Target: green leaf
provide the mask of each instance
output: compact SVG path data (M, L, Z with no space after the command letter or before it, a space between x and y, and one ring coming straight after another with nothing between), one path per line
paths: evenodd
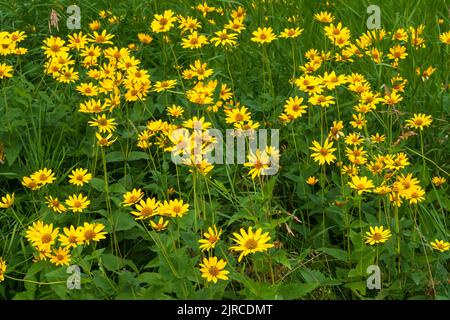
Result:
M277 293L281 295L283 299L297 299L303 296L312 291L318 287L318 282L316 283L293 283L287 284L280 286Z
M348 257L347 252L341 249L331 248L320 248L316 250L322 252L323 252L341 261L345 261L344 262L348 261Z

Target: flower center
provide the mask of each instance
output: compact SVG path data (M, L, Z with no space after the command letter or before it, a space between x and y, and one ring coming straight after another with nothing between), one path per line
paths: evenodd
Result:
M43 244L47 244L47 243L51 242L52 238L50 234L48 233L44 234L41 237L41 241Z
M245 243L244 246L246 249L251 250L256 249L258 246L258 242L256 240L252 239L248 239Z
M88 230L84 232L84 236L86 240L92 240L96 235L96 233L92 230Z
M216 266L213 266L209 268L209 271L210 275L214 276L214 277L218 275L220 271Z

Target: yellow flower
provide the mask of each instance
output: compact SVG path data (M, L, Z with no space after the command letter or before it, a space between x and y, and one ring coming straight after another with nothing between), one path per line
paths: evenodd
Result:
M385 141L386 137L383 135L379 135L379 133L374 134L376 135L371 135L370 140L374 143L379 143Z
M359 195L363 194L365 192L371 192L371 189L374 188L373 182L366 177L352 176L352 181L348 183L352 189L355 189Z
M306 183L312 186L313 186L319 182L319 181L315 176L311 176L307 178Z
M168 201L170 202L165 201L160 205L159 209L158 214L163 215L165 215L173 217L181 217L188 212L189 208L189 204L187 202L185 205L182 199L179 200L177 199L173 200Z
M88 183L91 179L92 181L92 174L88 173L88 170L86 169L79 168L74 170L73 170L69 176L70 179L69 182L70 183L77 186L82 186L86 183Z
M283 32L281 32L280 37L283 38L295 38L299 36L300 36L303 31L303 29L301 29L298 27L296 28L285 28Z
M164 81L157 81L153 86L154 91L159 92L160 92L174 88L177 82L176 80L166 80Z
M93 118L93 121L89 121L90 126L94 127L98 127L100 133L102 133L107 132L111 134L111 132L115 131L117 123L116 123L114 118L108 119L107 119L105 114L100 115L96 118L98 119Z
M79 212L80 213L89 206L90 202L86 196L84 196L80 193L79 195L75 195L69 196L67 200L65 202L68 207L75 213Z
M151 27L152 31L157 33L166 32L170 30L174 25L174 22L178 19L174 16L174 12L171 10L165 10L163 14L156 14L154 15L154 19L151 23Z
M225 270L224 269L227 264L225 260L221 259L220 260L216 257L203 258L203 263L200 263L200 270L202 274L202 277L206 278L208 282L212 282L217 283L218 279L224 280L228 280L228 277L229 271Z
M182 41L182 47L185 49L195 49L203 47L204 45L208 43L208 42L207 38L203 35L199 35L197 31L192 32L187 38L183 38Z
M81 83L78 87L77 85L76 90L80 92L82 95L87 96L97 96L98 94L98 86L94 85L91 81L90 83Z
M389 229L384 230L384 226L377 227L376 225L375 228L371 227L370 228L370 232L366 232L366 239L365 243L368 244L372 245L386 242L392 235Z
M11 207L14 203L15 197L13 192L10 196L10 194L6 194L5 196L1 198L0 204L0 208L6 209Z
M138 33L137 35L140 42L145 44L149 44L153 41L153 37L151 35L143 33Z
M445 44L450 45L450 31L440 34L439 38L441 42Z
M123 197L124 201L122 202L124 206L130 206L136 203L142 199L144 195L144 194L141 189L133 189L131 192L127 192Z
M242 123L250 120L251 113L250 115L250 113L246 107L240 107L242 108L237 108L229 109L225 110L226 118L226 123Z
M39 250L49 250L52 245L54 244L59 232L57 228L53 229L53 224L46 225L40 220L33 222L32 226L28 227L26 234L26 238Z
M65 227L63 228L64 234L60 234L58 239L62 246L63 246L69 249L74 248L78 246L83 244L82 232L82 228L80 227L76 227L76 228L72 225L71 224L70 228Z
M97 132L96 135L98 145L99 145L102 147L106 147L112 145L117 139L117 138L110 140L112 138L112 134L111 132L108 136L104 137Z
M109 34L105 31L107 30L103 30L100 34L95 31L94 30L93 35L88 35L91 37L87 40L90 42L93 42L99 44L112 44L112 41L109 40L115 36L111 34Z
M325 23L330 23L334 21L334 17L331 13L324 11L320 11L322 12L317 13L314 15L314 19L320 22Z
M420 70L422 69L418 68L416 70L416 74L422 77L422 81L424 81L428 80L431 75L436 71L436 68L434 68L431 66L428 67L428 68L422 71Z
M49 208L58 213L62 213L67 211L66 207L57 199L59 198L53 198L52 196L48 196L44 199L46 199L46 202Z
M218 45L225 46L235 46L236 44L236 40L237 34L232 33L230 34L227 33L227 29L223 29L223 30L215 32L216 37L212 37L210 40L215 43L215 46L220 46Z
M351 124L353 128L361 129L366 126L367 122L364 115L359 113L357 115L353 114L352 115L353 121L350 121L350 125Z
M86 221L81 229L82 240L83 240L85 244L90 244L90 241L94 241L97 242L101 240L106 238L105 236L106 232L102 231L105 227L103 224L99 223L95 223L91 224L87 222Z
M173 105L169 107L167 107L167 114L172 117L177 118L182 117L184 112L184 109L180 106Z
M437 187L438 187L446 182L446 179L443 177L436 176L432 178L432 183Z
M240 229L240 233L233 233L234 239L232 240L236 242L236 245L230 247L230 250L235 251L241 252L237 262L240 262L244 256L253 253L266 251L268 249L273 247L273 244L267 243L270 239L269 232L262 234L262 228L257 229L255 233L252 232L253 227L249 227L247 232L242 228Z
M244 163L244 166L253 168L249 171L248 175L252 175L251 176L253 180L256 176L260 176L265 170L269 168L270 160L269 156L266 151L262 151L262 153L258 148L255 153L254 155L251 151L248 157L248 162Z
M0 257L0 282L4 281L4 275L6 272L7 267L6 262L2 259L4 258Z
M161 203L154 198L148 198L145 200L146 201L142 200L135 206L136 211L132 211L131 214L135 215L137 220L141 220L149 218L158 214L158 209Z
M206 239L201 239L198 241L200 244L199 248L203 251L208 250L215 248L215 246L220 239L220 235L222 234L222 229L218 230L216 226L214 225L211 229L211 227L208 228L208 232L204 232L204 238Z
M444 252L449 250L450 248L450 243L446 242L443 241L445 240L441 240L435 239L435 241L430 243L433 249L437 250L441 252Z
M54 255L52 255L49 260L57 266L64 265L68 266L69 265L71 260L71 256L69 253L69 249L67 248L59 248L53 250Z
M402 98L399 94L398 95L396 90L391 90L393 91L389 94L386 94L383 99L382 102L387 105L390 106L397 104L403 100L403 96Z
M315 153L312 153L311 156L314 160L314 161L319 162L319 165L322 165L326 163L328 164L333 163L336 159L336 158L333 154L333 152L337 150L336 148L332 148L333 146L333 142L329 142L327 138L322 146L321 147L320 143L314 140L312 143L314 147L310 147L311 150L315 151Z
M94 31L98 30L100 27L100 22L97 20L93 21L89 23L89 28Z
M178 27L184 32L188 31L192 33L194 31L201 28L201 24L197 19L190 16L187 16L186 18L180 15L179 18L179 25Z
M417 114L414 114L412 118L406 121L406 126L411 128L423 130L424 127L428 127L432 122L432 118L430 115L426 115L421 113Z
M152 220L150 220L150 224L153 229L157 231L162 231L168 227L169 222L168 220L164 221L163 217L160 217L157 223L156 223Z
M29 177L23 177L22 184L24 186L27 188L32 189L30 190L35 190L39 189L42 185L43 184L39 184L34 180Z
M35 182L40 186L46 185L47 184L51 184L56 180L55 175L52 171L53 170L45 168L36 172L31 175L31 179Z
M7 78L8 78L12 77L12 73L13 69L12 67L4 63L0 64L0 79Z
M265 27L262 28L260 26L257 30L252 32L253 38L252 36L251 40L260 44L269 43L276 39L277 38L275 34L273 33L273 29L270 27L267 28Z
M202 61L200 60L196 60L193 65L191 63L189 67L193 77L197 77L198 80L202 80L207 78L211 76L213 73L213 69L207 69L207 63L202 63Z
M335 104L335 101L333 101L333 97L332 96L318 95L314 95L310 97L308 101L313 105L318 106L324 107L328 107L331 105Z
M295 97L291 97L287 100L285 101L286 103L284 106L284 112L288 115L292 116L295 119L302 116L302 115L308 111L306 111L307 107L306 105L302 105L303 103L303 98L300 98L296 96Z
M357 146L361 144L364 140L359 133L350 133L345 137L344 142L349 145L352 145Z

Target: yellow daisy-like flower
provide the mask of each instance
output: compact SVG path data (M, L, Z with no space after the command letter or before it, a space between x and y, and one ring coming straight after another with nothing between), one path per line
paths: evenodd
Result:
M89 201L87 197L80 194L78 195L75 195L69 196L67 200L65 202L68 207L75 213L79 212L80 213L89 206L91 202Z
M76 228L72 225L71 224L70 228L64 227L63 230L64 234L60 234L58 239L62 246L63 246L69 249L77 247L78 245L82 245L83 243L82 228L80 227L76 227Z
M23 177L22 184L23 186L32 190L36 190L40 188L42 185L39 184L34 180L29 177Z
M141 189L134 189L130 192L127 192L123 197L124 201L121 203L125 206L130 206L136 203L142 199L144 195L144 194Z
M4 275L6 271L7 267L6 262L2 259L4 258L0 257L0 282L4 281Z
M117 123L116 123L114 118L108 119L107 119L105 114L102 115L97 117L97 119L93 118L93 121L89 121L90 126L94 127L98 127L100 133L106 133L104 132L112 133L116 128Z
M266 251L268 249L273 247L274 245L267 242L271 239L268 232L262 234L262 228L257 229L255 233L252 232L253 227L249 227L247 232L242 228L240 229L240 233L233 233L234 239L237 245L230 247L230 250L235 251L241 252L237 262L240 262L244 256L253 253Z
M446 32L443 32L445 33L440 34L439 38L441 42L445 44L450 45L450 31Z
M59 198L54 198L51 196L46 196L46 200L47 206L55 212L60 213L66 212L67 210L65 206L57 199Z
M174 12L171 10L165 10L163 14L156 14L154 15L154 19L151 23L151 27L152 31L157 33L166 32L170 30L174 25L174 22L178 19L174 16Z
M424 127L428 127L432 122L432 118L430 115L426 115L421 113L417 114L414 114L412 118L406 121L406 126L411 128L423 130Z
M189 205L187 202L185 205L182 199L179 200L177 199L173 200L168 201L170 202L165 201L160 205L158 213L161 215L165 215L173 217L181 217L186 213L187 213L189 209Z
M92 180L92 174L88 173L87 169L78 168L78 169L73 170L69 176L70 179L69 182L70 183L77 186L82 186Z
M224 269L227 264L225 260L221 259L219 261L217 257L211 257L209 258L204 258L202 263L200 263L200 270L202 274L202 277L206 278L208 282L212 282L217 283L218 279L224 280L228 280L228 277L229 271L225 270Z
M108 136L104 137L97 132L96 133L96 137L98 145L99 145L102 147L107 147L113 144L117 139L117 138L111 140L111 139L113 135L111 132Z
M57 266L65 265L67 266L69 265L71 260L71 256L69 253L69 249L67 248L59 248L53 250L54 256L53 254L50 258L50 261Z
M148 198L145 200L146 201L142 200L135 206L136 211L132 211L131 214L135 215L137 220L141 220L149 218L158 214L158 209L161 203L154 198Z
M4 63L0 64L0 79L6 78L10 78L12 77L12 73L13 69L12 67Z
M432 183L437 187L441 186L442 185L446 182L446 179L443 177L436 176L432 178Z
M255 153L250 152L248 156L248 162L244 163L244 166L248 167L252 167L248 174L251 175L252 179L256 179L256 176L260 176L264 171L265 170L269 168L270 162L270 158L266 151L262 151L262 153L258 148Z
M177 118L182 117L184 112L184 109L180 106L173 105L169 107L167 107L167 114L172 117Z
M13 192L10 196L10 194L6 194L5 196L1 198L0 204L0 208L7 209L11 207L14 203L15 197Z
M52 171L52 169L49 169L45 168L36 172L31 175L31 179L41 186L52 183L56 180L55 175Z
M106 227L103 224L99 223L95 223L91 224L87 222L85 222L83 226L82 228L81 226L81 232L82 240L83 240L85 244L90 244L90 241L94 241L97 242L101 240L107 238L104 236L108 233L102 230Z
M28 227L26 234L26 238L39 250L48 250L54 244L59 232L58 228L53 228L53 224L46 225L40 220L39 220L35 222L34 221L32 226Z
M183 38L182 41L182 47L185 49L197 49L202 47L208 43L207 37L203 35L199 35L197 31L192 32L187 38Z
M332 148L333 146L333 142L329 142L327 138L322 146L319 142L315 141L312 142L314 146L309 148L314 151L316 153L312 153L311 156L314 160L314 161L319 162L319 165L322 165L326 163L329 164L335 161L336 157L332 153L337 150L336 148Z
M237 34L233 33L227 34L227 29L223 29L223 30L215 32L216 37L213 37L210 39L212 43L214 43L215 47L220 45L224 47L227 46L235 46L237 42L236 41Z
M252 32L253 38L252 36L251 40L258 43L259 44L269 43L276 39L277 38L275 34L274 35L273 30L271 27L265 28L267 27L261 28L260 26L257 30Z
M372 245L386 242L392 235L390 230L388 229L384 230L384 226L375 226L374 228L370 226L370 232L366 232L366 237L365 235L366 240L365 243L368 244Z
M444 240L441 240L435 239L435 241L430 243L433 249L437 250L441 252L444 252L450 250L450 243L448 242L444 242Z
M90 37L87 41L92 42L100 44L112 44L112 41L109 40L115 36L111 34L108 34L106 30L104 30L100 33L99 33L96 31L93 32L93 35L90 35Z
M199 248L203 251L208 250L215 248L215 246L220 239L220 235L222 234L222 229L218 230L216 226L214 224L213 228L209 227L207 232L204 233L204 238L206 239L201 239L198 241L200 244Z
M295 38L299 36L300 36L303 31L303 29L301 29L298 27L296 28L285 28L283 32L280 33L280 37L283 38Z
M250 119L251 114L250 113L246 107L240 107L242 108L237 108L229 109L225 110L226 118L226 123L241 123L247 121L251 120Z
M160 92L174 88L177 82L176 80L166 80L164 81L157 81L153 86L153 90L157 92Z
M161 216L158 221L158 222L155 223L153 220L150 220L150 226L156 231L161 231L165 230L168 226L169 222L168 220L164 220L163 216L162 218Z
M313 186L319 182L319 181L315 176L311 176L307 178L306 183L312 186Z
M314 19L320 22L325 23L330 23L334 21L334 17L331 13L324 11L320 11L322 12L317 13L314 15Z
M352 189L355 189L359 195L363 194L365 192L371 192L371 189L374 188L373 182L366 177L352 176L352 180L351 182L349 181L348 183Z

